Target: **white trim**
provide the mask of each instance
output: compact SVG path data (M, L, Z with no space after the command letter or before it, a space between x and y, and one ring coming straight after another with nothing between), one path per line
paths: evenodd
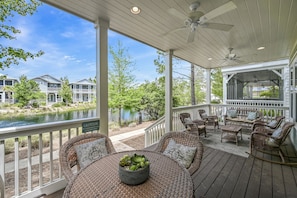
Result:
M223 67L222 69L222 73L235 73L233 72L241 73L249 71L255 71L264 70L267 68L271 69L269 70L282 68L285 66L289 64L289 60L287 59L283 60L281 60L275 61L258 63L254 64L243 65L239 66L227 67Z

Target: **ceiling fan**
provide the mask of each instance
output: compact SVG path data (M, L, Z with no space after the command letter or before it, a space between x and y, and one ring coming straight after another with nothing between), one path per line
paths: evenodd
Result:
M208 23L208 21L225 13L237 8L235 4L231 1L229 1L221 6L205 14L203 12L196 10L199 8L200 4L199 2L194 2L189 6L190 12L187 16L180 12L174 8L172 8L168 9L168 13L174 16L183 20L184 20L184 24L185 25L180 28L171 31L166 34L171 33L179 30L186 29L190 29L190 30L187 41L189 43L194 41L195 33L198 27L199 26L204 28L215 29L215 30L228 31L233 27L233 25L216 23Z
M223 59L224 61L219 65L224 65L222 64L230 62L237 63L242 63L245 61L240 60L241 57L234 53L232 53L233 49L231 46L229 49L228 47L229 52L230 53L226 54L224 59Z

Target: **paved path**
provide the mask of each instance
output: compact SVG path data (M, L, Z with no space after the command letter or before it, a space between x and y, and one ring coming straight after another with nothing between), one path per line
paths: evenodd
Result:
M136 136L141 135L145 133L144 128L142 129L140 129L133 131L117 135L111 136L110 138L117 152L128 150L135 150L135 149L121 142L121 140L123 140ZM15 162L10 162L5 164L5 173L7 173L14 172L15 168ZM19 169L22 169L27 167L28 166L28 162L27 158L25 159L23 159L19 160ZM39 156L34 156L30 159L32 160L31 165L31 166L34 165L39 164ZM44 155L43 153L43 162L49 162L50 160L50 155L49 153L45 153ZM57 150L53 152L53 160L58 159L59 155L59 150Z

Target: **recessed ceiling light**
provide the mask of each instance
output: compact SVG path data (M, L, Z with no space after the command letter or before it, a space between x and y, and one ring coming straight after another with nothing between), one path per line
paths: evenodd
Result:
M213 60L211 59L213 58L208 58L209 61Z
M259 47L258 46L257 50L262 50L266 48L263 46Z
M130 10L132 14L135 14L136 15L140 13L141 11L141 9L140 8L136 6L132 6Z

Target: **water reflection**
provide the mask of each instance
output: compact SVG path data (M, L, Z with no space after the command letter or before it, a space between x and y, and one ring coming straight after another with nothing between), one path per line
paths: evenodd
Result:
M96 117L96 110L94 109L90 109L86 110L80 110L76 111L60 112L43 114L33 115L27 116L29 115L24 116L24 115L16 117L7 118L4 120L0 120L0 128L13 127L22 126L27 125L44 123L51 122L61 121L77 119L86 118Z

